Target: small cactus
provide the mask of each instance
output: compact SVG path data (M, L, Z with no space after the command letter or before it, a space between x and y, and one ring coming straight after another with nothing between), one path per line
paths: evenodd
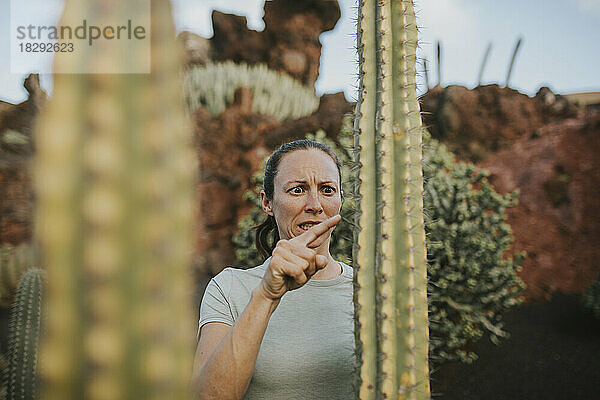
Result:
M19 284L16 299L12 307L10 325L8 363L8 367L5 379L8 400L28 400L37 399L39 390L37 360L42 317L42 304L44 296L44 270L33 268L26 271Z
M0 354L0 400L6 400L7 394L7 378L8 366L8 362L4 356Z
M4 307L8 307L12 304L17 288L19 281L26 270L34 266L36 257L35 252L31 245L23 243L15 246L4 244L0 247L0 306Z

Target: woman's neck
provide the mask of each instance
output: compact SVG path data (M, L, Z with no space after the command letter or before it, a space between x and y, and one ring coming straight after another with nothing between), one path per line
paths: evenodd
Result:
M327 280L334 279L340 275L343 271L341 264L335 260L334 260L332 256L327 251L327 255L324 254L328 259L327 265L312 276L311 280Z

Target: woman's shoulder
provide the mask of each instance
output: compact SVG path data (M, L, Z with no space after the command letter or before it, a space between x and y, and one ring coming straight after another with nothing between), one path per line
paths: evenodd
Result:
M353 277L353 270L352 266L349 265L342 261L338 261L342 267L342 275L347 278L352 279Z
M251 268L244 269L231 266L228 266L215 276L213 279L216 283L221 284L228 286L232 285L236 281L249 281L258 279L262 279L267 265L270 260L270 257L262 264L258 265Z

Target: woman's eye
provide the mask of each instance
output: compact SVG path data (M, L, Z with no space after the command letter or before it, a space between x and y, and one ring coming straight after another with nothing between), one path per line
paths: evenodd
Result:
M300 186L296 186L298 187L295 187L289 190L294 194L301 194L303 192L303 188Z
M323 191L327 194L331 194L335 193L335 189L332 187L328 186L324 186L323 189Z

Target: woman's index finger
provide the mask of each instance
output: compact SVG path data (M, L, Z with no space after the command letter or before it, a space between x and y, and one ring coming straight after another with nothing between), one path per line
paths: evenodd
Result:
M312 242L324 234L330 229L336 225L341 221L341 217L339 214L325 220L318 224L312 227L301 235L296 238L307 246Z

